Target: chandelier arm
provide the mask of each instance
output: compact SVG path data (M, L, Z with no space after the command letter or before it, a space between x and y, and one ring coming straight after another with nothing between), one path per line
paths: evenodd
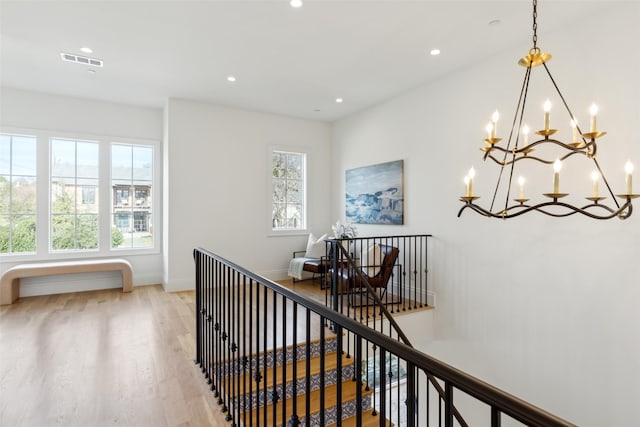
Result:
M602 178L602 179L606 186L609 193L613 199L617 207L620 208L620 206L615 196L614 195L612 190L596 158L594 156L593 159L595 165Z
M570 116L570 117L574 122L578 131L578 132L582 139L585 144L587 143L587 140L582 136L583 134L582 130L581 130L578 122L572 112L569 106L561 92L546 63L546 62L542 64L555 88L558 94Z
M555 160L551 161L547 160L534 156L528 156L530 155L525 156L517 157L513 160L509 161L505 161L504 164L498 159L492 155L488 155L485 157L492 159L496 163L501 166L505 166L510 165L513 163L527 159L531 160L535 160L541 163L549 165L554 164ZM574 155L579 154L587 155L587 153L580 151L573 151L559 158L559 160L563 161L568 158Z
M520 108L524 108L523 99L526 98L525 94L528 88L531 71L531 65L529 65L526 70L516 110L516 114L513 121L511 130L509 136L507 146L507 150L510 146L513 134L513 129L515 125L517 118L517 113ZM500 170L494 191L494 193L490 207L490 210L492 210L496 199L503 173L504 169L504 161L505 163L509 151L506 151L503 160L503 164ZM509 196L509 189L507 189L507 201Z
M521 129L527 98L531 72L531 64L527 67L526 80L526 85L524 89L524 93L522 94L522 104L517 107L509 137L509 141L507 145L507 150L509 147L513 133L516 128L516 121L518 121L518 115L520 118L517 127L515 143L514 149L512 153L512 156L510 172L505 200L505 208L506 210L509 202L511 186L513 181L513 175L517 158L517 154L519 142L520 134L519 130Z
M626 203L621 207L617 209L613 209L605 205L595 203L587 205L582 208L575 207L566 203L554 201L550 202L546 202L531 206L522 204L514 205L498 212L489 211L481 207L470 201L465 203L459 211L458 218L467 207L486 217L508 219L513 218L532 211L536 211L549 216L556 217L567 217L579 213L594 219L606 220L611 219L617 216L621 219L626 219L632 214L632 206L630 198ZM565 208L569 210L568 212L560 213L551 212L542 208L549 206L557 206ZM587 211L593 208L598 208L606 210L610 214L604 215L600 215ZM519 209L513 213L508 213L513 211Z
M534 142L524 147L510 150L494 145L488 149L484 150L485 152L484 158L486 159L489 156L490 152L495 150L500 151L506 154L510 153L521 154L526 154L533 150L532 149L541 144L552 143L557 145L568 151L594 156L596 152L596 144L594 140L578 147L572 145L566 144L561 141L553 139L543 139ZM593 146L593 152L589 151ZM554 163L552 161L545 163ZM529 156L532 158L535 156Z

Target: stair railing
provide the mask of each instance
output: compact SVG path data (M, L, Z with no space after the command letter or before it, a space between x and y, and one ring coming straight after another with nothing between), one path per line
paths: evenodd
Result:
M571 424L380 332L201 248L194 249L196 272L196 348L195 363L199 365L215 397L231 426L334 425L340 427L345 424L360 426L373 420L376 425L428 426L435 425L453 426L456 419L460 425L477 425L490 417L492 427L498 427L504 415L528 426L567 426ZM489 412L466 414L479 406L468 401L482 402ZM455 414L455 405L464 410L467 423L460 423ZM428 376L432 376L445 393L429 393L435 387ZM373 362L366 357L367 348L379 349ZM376 407L371 403L374 388L382 395ZM333 326L333 331L325 327L325 321ZM345 344L348 336L352 341L350 345Z
M362 301L362 293L366 293L366 303L367 313L372 307L374 311L374 317L378 313L389 323L390 327L397 335L397 339L409 347L414 348L410 341L390 312L376 290L371 286L367 275L365 275L354 259L351 253L347 251L339 241L334 240L330 245L331 257L332 290L334 309L337 310L340 305L338 288L340 284L338 278L341 274L341 261L347 262L346 268L351 274L358 276L355 282L360 284L361 288L356 290L360 294L360 300ZM435 377L426 371L423 371L437 392L441 399L445 399L446 393ZM451 409L455 418L462 427L466 427L468 425L456 407L454 405ZM393 336L390 332L388 336ZM373 352L375 358L375 349Z

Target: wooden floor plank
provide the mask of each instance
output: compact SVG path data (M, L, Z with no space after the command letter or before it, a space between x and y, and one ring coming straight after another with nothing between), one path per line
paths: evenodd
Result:
M135 288L133 292L124 294L119 289L22 298L12 305L0 307L0 426L181 426L228 426L199 370L194 365L194 292L165 293L160 285Z

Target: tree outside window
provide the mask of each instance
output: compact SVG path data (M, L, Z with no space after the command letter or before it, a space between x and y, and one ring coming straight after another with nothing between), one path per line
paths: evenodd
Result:
M97 197L97 191L99 180L99 144L94 141L84 141L61 139L51 139L51 249L55 251L76 250L97 250L99 246L99 209ZM91 195L93 203L88 203Z
M34 253L36 250L36 137L27 136L0 134L0 254Z
M306 178L306 154L302 153L279 151L272 151L272 230L296 230L306 228L306 196L305 192Z

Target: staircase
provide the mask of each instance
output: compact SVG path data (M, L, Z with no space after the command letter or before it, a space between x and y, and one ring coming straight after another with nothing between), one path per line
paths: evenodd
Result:
M196 268L196 344L195 363L199 365L231 427L308 425L318 427L340 424L344 426L454 426L485 425L500 426L503 415L509 425L573 427L571 423L412 348L409 341L385 307L385 303L362 276L368 295L384 318L371 321L363 311L353 319L340 312L334 293L333 309L301 295L201 248L194 249ZM356 266L348 253L343 254L351 266ZM366 326L358 320L367 318Z
M230 363L219 364L214 368L221 379L218 392L222 395L232 396L232 406L240 409L237 425L246 426L278 425L276 426L295 425L291 423L295 399L298 422L304 426L308 416L312 426L328 426L335 425L340 411L343 426L356 426L357 396L356 370L354 359L350 356L343 354L338 357L338 337L333 334L325 339L324 347L319 339L309 343L309 360L307 373L307 344L305 343L256 354L246 360L235 360ZM378 426L380 421L372 407L372 391L363 384L361 392L362 426ZM338 401L338 381L342 383L340 403ZM309 392L305 394L307 382L309 385ZM233 421L233 416L229 415L226 420ZM297 395L294 396L294 380ZM307 398L309 402L309 410L307 414ZM296 361L294 370L294 351Z

